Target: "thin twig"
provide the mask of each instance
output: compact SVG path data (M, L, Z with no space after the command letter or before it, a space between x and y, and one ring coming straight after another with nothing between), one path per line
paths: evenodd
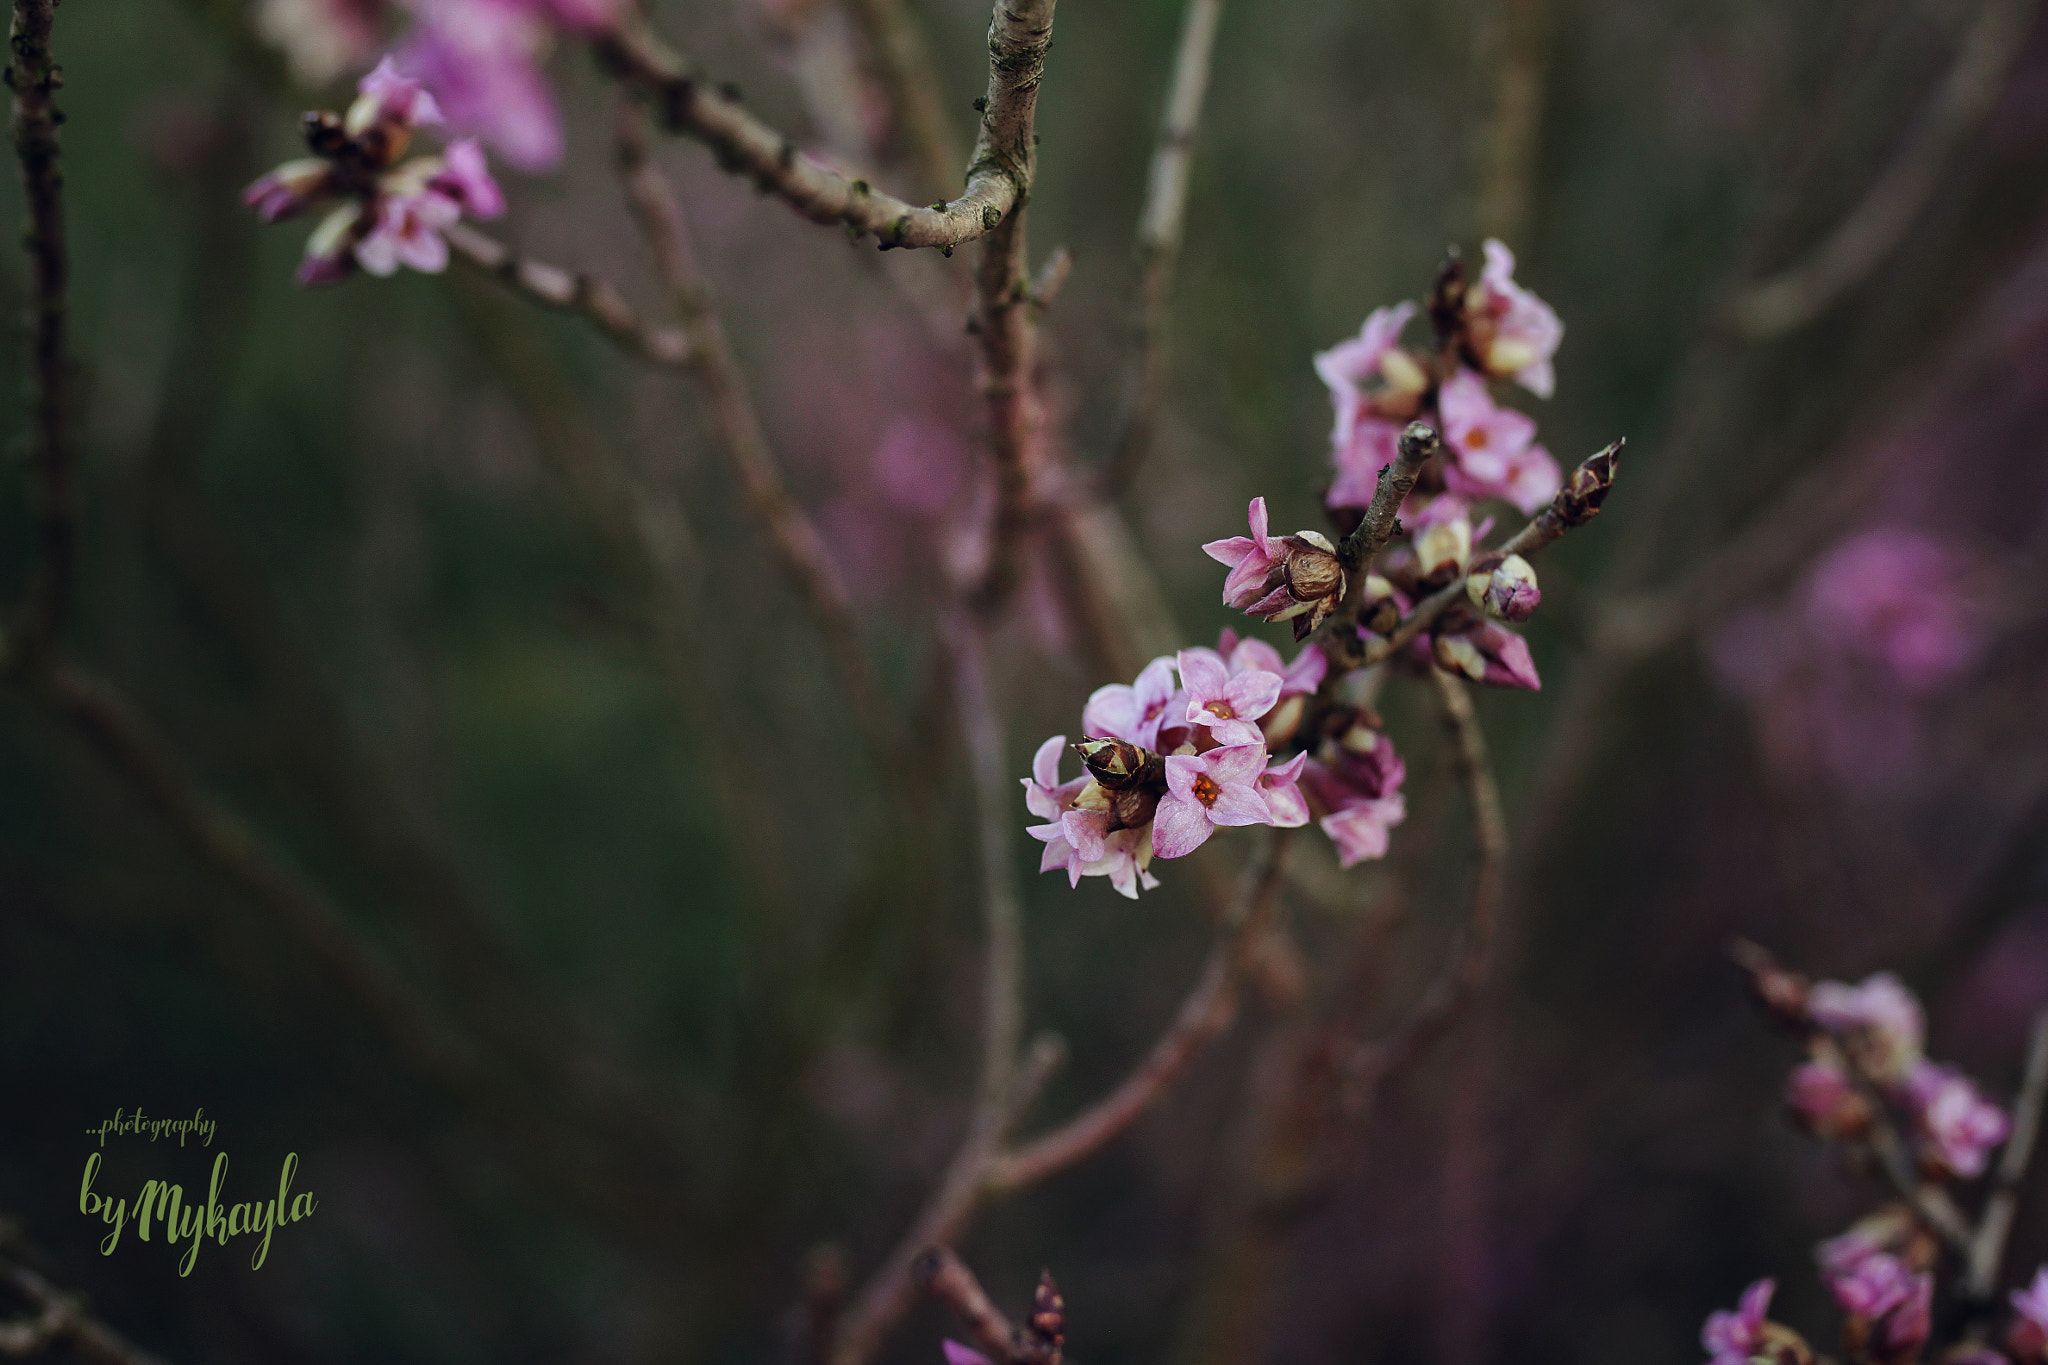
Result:
M2040 1131L2044 1101L2048 1101L2048 1010L2043 1010L2033 1021L2020 1089L2014 1101L2012 1130L1993 1178L1993 1188L1968 1251L1966 1276L1962 1292L1967 1301L1988 1302L1995 1291L2000 1264L2018 1207L2019 1190Z
M1017 1057L1023 1022L1023 957L1020 898L1011 861L1009 814L1012 790L1005 770L1002 734L989 691L979 624L956 613L943 624L955 690L955 707L974 780L985 933L981 1067L966 1135L913 1226L858 1293L843 1320L831 1357L834 1365L862 1365L874 1357L886 1335L911 1308L914 1298L913 1264L929 1247L956 1239L984 1198L984 1173L1023 1110L1015 1092L1027 1085L1035 1093L1058 1055L1041 1045L1038 1059L1020 1076Z
M986 1188L993 1195L1007 1194L1038 1182L1081 1161L1125 1131L1177 1081L1201 1050L1227 1028L1235 1014L1238 987L1252 943L1277 902L1285 833L1276 829L1242 874L1238 896L1218 929L1218 936L1201 975L1169 1027L1135 1069L1109 1094L1058 1128L998 1157L987 1171Z
M1585 461L1554 497L1552 503L1496 549L1504 555L1534 556L1567 533L1594 517L1614 478L1618 454L1625 442L1616 441ZM1449 609L1467 598L1467 589L1461 577L1416 605L1385 638L1369 642L1360 657L1360 667L1380 663L1409 644ZM1583 494L1575 494L1576 481L1588 471L1600 471L1595 475L1598 497L1587 507Z
M901 748L880 687L868 663L848 591L814 524L789 490L695 260L688 224L666 177L647 151L643 114L629 101L622 101L615 132L620 180L634 218L681 321L686 342L684 362L703 391L717 439L757 521L767 533L779 560L821 631L852 710L874 754L887 761Z
M1357 583L1370 573L1377 556L1394 534L1403 502L1413 488L1423 464L1441 449L1441 440L1436 430L1421 422L1411 422L1398 438L1396 460L1380 469L1374 497L1357 527L1338 545L1339 556Z
M1871 1130L1866 1140L1887 1180L1930 1230L1967 1258L1971 1253L1972 1232L1961 1210L1944 1190L1921 1181L1914 1171L1906 1143L1899 1132L1875 1080L1866 1069L1856 1048L1840 1047L1839 1052L1845 1069L1871 1115Z
M1730 320L1748 339L1761 340L1783 335L1813 320L1848 290L1865 280L1893 251L1931 198L1947 158L1993 107L2020 53L2036 0L1985 0L1963 38L1951 67L1899 153L1859 203L1807 260L1744 290L1729 307Z
M18 647L32 653L43 649L63 627L75 591L77 491L66 429L66 339L68 267L58 127L62 120L53 98L64 77L52 54L51 37L57 0L14 0L11 36L13 59L4 79L13 93L12 116L15 150L20 163L28 220L23 239L32 278L30 311L32 382L29 456L38 523L39 557Z
M639 15L630 16L597 43L600 55L622 81L650 102L668 129L693 136L709 144L725 169L750 176L763 191L775 193L814 222L843 223L856 231L874 234L883 248L951 247L980 238L1008 220L1030 195L1035 103L1050 38L1055 0L997 0L989 29L990 73L984 112L962 195L931 207L914 205L833 171L801 154L792 140L744 110L734 92L707 78L689 58L667 45Z
M924 194L945 195L962 167L958 149L945 109L946 103L922 28L903 0L850 0L849 7L867 38L895 111L897 127L907 144Z
M688 337L681 329L653 324L639 318L619 290L604 280L526 257L466 223L457 223L443 233L455 255L528 298L548 306L582 314L624 348L656 364L670 368L690 364L692 359Z
M1125 414L1103 478L1112 493L1128 486L1155 439L1168 367L1167 307L1173 270L1181 242L1194 144L1208 82L1224 0L1188 0L1136 237L1138 279L1132 312L1131 350L1125 380Z
M933 1246L918 1256L913 1275L922 1290L950 1306L991 1361L998 1363L1010 1360L1017 1330L991 1300L972 1271L950 1246Z
M1498 784L1490 764L1486 743L1466 684L1443 670L1432 667L1430 677L1454 745L1454 762L1472 812L1476 867L1468 917L1446 967L1405 1020L1387 1039L1361 1046L1349 1060L1345 1105L1354 1109L1366 1102L1387 1077L1419 1052L1445 1029L1460 1007L1478 991L1486 978L1504 896L1508 835Z
M92 1315L78 1297L62 1291L37 1272L12 1262L0 1262L0 1282L32 1308L37 1316L27 1320L0 1323L0 1358L23 1359L37 1356L59 1342L68 1344L77 1358L102 1365L163 1365L159 1358L132 1343Z

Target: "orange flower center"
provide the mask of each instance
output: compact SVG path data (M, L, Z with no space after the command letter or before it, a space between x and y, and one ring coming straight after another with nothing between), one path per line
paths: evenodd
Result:
M1220 795L1220 787L1210 776L1205 773L1197 776L1192 785L1193 794L1206 807L1213 806Z
M1236 713L1230 704L1225 700L1219 699L1206 704L1204 709L1220 719L1236 719Z
M1487 447L1489 441L1488 432L1483 428L1475 428L1467 434L1465 441L1466 447L1475 449Z

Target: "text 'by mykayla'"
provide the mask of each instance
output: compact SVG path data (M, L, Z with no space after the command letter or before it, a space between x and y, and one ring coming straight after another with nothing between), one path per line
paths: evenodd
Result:
M98 1152L87 1156L80 1188L79 1209L82 1215L99 1218L111 1228L99 1245L103 1255L112 1255L131 1220L140 1241L151 1242L153 1221L159 1226L165 1244L186 1246L177 1266L180 1277L190 1276L203 1242L210 1237L224 1247L230 1238L247 1234L260 1237L251 1257L251 1268L259 1268L266 1262L274 1230L287 1223L296 1223L316 1212L319 1202L309 1190L293 1195L290 1190L300 1162L296 1153L288 1153L283 1161L274 1198L225 1204L221 1195L229 1163L226 1152L215 1155L204 1204L186 1202L183 1186L158 1179L146 1180L131 1206L128 1199L96 1193L93 1188L102 1161Z

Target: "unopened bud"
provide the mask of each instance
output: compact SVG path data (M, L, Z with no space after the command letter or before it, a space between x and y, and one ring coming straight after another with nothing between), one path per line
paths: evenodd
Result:
M1114 737L1108 738L1085 738L1074 743L1073 747L1086 767L1104 787L1115 789L1129 786L1138 780L1149 759L1156 761L1156 756L1136 744Z
M1540 601L1541 595L1532 566L1521 555L1509 555L1502 558L1490 556L1475 563L1466 580L1467 593L1474 605L1496 619L1520 623L1530 618Z
M1289 743L1296 734L1305 711L1306 694L1296 692L1285 696L1258 722L1269 749L1277 751Z
M1584 524L1598 514L1617 474L1619 453L1626 440L1618 440L1583 462L1568 475L1552 502L1551 512L1563 528L1570 529Z
M349 137L340 116L332 111L308 111L302 118L302 131L309 148L315 155L330 159L339 156L346 147Z
M1836 1062L1816 1060L1802 1064L1793 1071L1787 1080L1784 1098L1787 1108L1801 1125L1816 1136L1831 1140L1842 1140L1857 1137L1868 1131L1873 1118L1870 1107Z
M1314 531L1304 531L1285 539L1290 550L1285 563L1286 581L1290 592L1298 601L1311 602L1342 590L1343 569L1334 547L1327 538Z
M1379 635L1389 635L1397 626L1403 614L1393 586L1389 580L1379 574L1368 574L1363 583L1363 599L1358 621L1364 629Z
M1030 1347L1029 1356L1034 1365L1059 1365L1064 1339L1064 1300L1048 1270L1043 1272L1034 1294L1032 1310L1027 1320L1025 1331Z
M1486 672L1486 661L1482 653L1465 636L1441 636L1434 641L1433 651L1436 662L1447 671L1461 674L1475 681L1483 680Z
M1462 516L1433 523L1416 534L1414 544L1418 574L1425 579L1435 579L1462 572L1471 555L1471 526Z
M276 222L299 214L332 194L334 190L334 174L330 162L319 158L302 158L283 163L247 187L243 193L243 204L252 208L267 222Z
M355 268L354 245L368 228L365 210L356 205L344 205L325 218L309 239L296 278L301 285L332 284L348 277Z

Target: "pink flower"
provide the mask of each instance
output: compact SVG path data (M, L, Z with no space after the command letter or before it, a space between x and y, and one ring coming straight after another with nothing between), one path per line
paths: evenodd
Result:
M1981 603L1969 587L1969 565L1957 550L1915 529L1894 526L1871 528L1833 547L1814 564L1805 589L1805 615L1813 635L1845 652L1868 658L1886 667L1906 690L1928 692L1974 665L1989 643L1990 625Z
M400 74L393 56L387 55L358 84L358 97L348 110L344 123L345 131L352 137L360 136L377 124L389 124L405 130L441 124L444 116L435 98L422 80Z
M1460 632L1437 637L1434 643L1434 656L1439 666L1489 686L1539 690L1541 684L1526 642L1519 636L1489 621L1483 621Z
M1337 508L1368 508L1377 489L1379 471L1396 460L1401 424L1366 414L1358 418L1348 433L1332 449L1337 475L1326 495L1326 505Z
M2027 1289L2011 1291L2009 1298L2016 1317L2008 1330L2008 1345L2015 1355L2023 1359L2038 1359L2048 1352L2048 1266L2041 1266Z
M1313 809L1323 812L1319 826L1337 847L1341 866L1347 868L1361 861L1384 856L1390 846L1390 829L1405 819L1405 800L1400 790L1405 778L1405 766L1388 736L1360 721L1337 739L1324 743L1303 769L1302 780Z
M433 0L419 10L419 20L402 49L406 61L437 94L453 128L478 135L511 164L526 171L547 171L559 162L564 143L554 98L539 65L548 43L548 26L541 15L504 0Z
M1205 650L1182 650L1177 659L1187 699L1185 717L1189 723L1207 728L1220 746L1257 745L1263 750L1263 736L1255 722L1275 706L1284 683L1280 675L1257 670L1232 675L1215 653Z
M402 264L424 273L438 273L446 268L449 250L440 230L453 225L461 217L461 207L455 201L433 190L414 193L393 193L380 196L375 226L355 247L356 262L372 275L389 276Z
M246 188L243 193L243 203L258 212L265 222L276 222L291 217L332 197L338 191L331 164L323 158L300 158L281 164Z
M1869 1257L1899 1246L1916 1228L1914 1217L1901 1206L1894 1205L1861 1219L1844 1233L1821 1243L1815 1250L1824 1278L1851 1276Z
M1034 756L1032 777L1023 779L1029 811L1049 823L1027 827L1026 832L1044 844L1039 871L1066 870L1073 887L1085 876L1107 876L1118 893L1135 900L1140 887L1151 890L1159 884L1147 871L1152 855L1151 828L1108 831L1108 812L1075 810L1074 803L1091 782L1088 773L1063 784L1058 778L1058 767L1067 743L1064 735L1045 740Z
M1914 1113L1921 1138L1932 1154L1957 1175L1970 1179L1984 1172L1990 1153L2010 1134L2010 1122L2004 1111L1981 1096L1974 1083L1954 1068L1921 1060L1907 1076L1903 1089L1908 1108Z
M1376 309L1367 319L1356 337L1346 339L1329 350L1315 354L1314 367L1329 389L1336 416L1332 434L1333 448L1343 448L1366 409L1366 385L1386 382L1389 378L1383 367L1397 346L1400 334L1417 310L1414 302L1404 301L1395 305ZM1410 379L1404 372L1401 377L1404 383ZM1415 368L1411 360L1406 368Z
M450 143L443 152L443 168L429 180L429 188L454 200L467 215L484 219L495 218L504 212L505 204L503 193L490 173L484 153L475 138L465 138Z
M1250 537L1237 537L1206 543L1201 547L1211 558L1230 567L1221 595L1224 604L1238 610L1245 610L1268 593L1267 580L1286 558L1287 550L1283 540L1270 537L1268 514L1263 496L1253 499L1248 506Z
M1468 294L1468 320L1472 341L1490 375L1514 379L1539 397L1549 398L1554 387L1552 358L1563 336L1563 325L1549 305L1514 281L1515 257L1499 240L1489 239L1483 245L1486 262L1480 281Z
M1543 447L1533 444L1536 423L1515 409L1496 406L1480 376L1462 369L1440 387L1437 401L1446 439L1457 458L1444 471L1450 490L1472 499L1495 497L1510 501L1524 514L1532 514L1552 499L1563 479L1555 462Z
M1828 1285L1842 1311L1853 1316L1873 1321L1907 1301L1914 1288L1914 1276L1903 1260L1889 1253L1879 1252L1865 1257L1847 1274L1828 1276Z
M1870 1116L1868 1107L1839 1067L1827 1062L1810 1061L1795 1068L1788 1079L1785 1094L1786 1104L1797 1119L1819 1137L1834 1139L1859 1133L1867 1126Z
M1113 737L1157 751L1162 727L1177 718L1171 705L1176 696L1175 661L1162 655L1146 666L1133 685L1111 684L1098 688L1089 698L1083 711L1083 730L1091 738Z
M1266 752L1262 743L1252 742L1224 746L1196 756L1168 756L1165 761L1168 791L1159 804L1153 828L1153 844L1158 857L1171 859L1186 855L1206 841L1217 827L1271 823L1271 810L1256 784L1265 766Z
M1268 767L1259 777L1256 784L1268 807L1269 815L1268 823L1280 828L1292 828L1305 825L1310 818L1309 803L1297 784L1309 757L1305 752L1296 754L1288 761Z
M1226 660L1231 675L1255 670L1273 673L1282 676L1281 699L1296 695L1312 695L1321 685L1327 673L1328 661L1320 647L1312 643L1304 645L1291 664L1284 664L1278 650L1266 642L1255 638L1240 639L1232 629L1226 627L1220 634L1217 653Z
M1748 1365L1748 1361L1759 1352L1764 1343L1765 1314L1775 1288L1775 1280L1767 1278L1753 1283L1743 1292L1736 1311L1718 1310L1710 1314L1702 1328L1701 1343L1710 1356L1711 1365Z
M1918 999L1891 973L1877 973L1855 986L1833 981L1816 982L1809 995L1809 1014L1819 1026L1841 1035L1874 1078L1888 1082L1900 1081L1921 1057L1924 1037L1924 1017Z

